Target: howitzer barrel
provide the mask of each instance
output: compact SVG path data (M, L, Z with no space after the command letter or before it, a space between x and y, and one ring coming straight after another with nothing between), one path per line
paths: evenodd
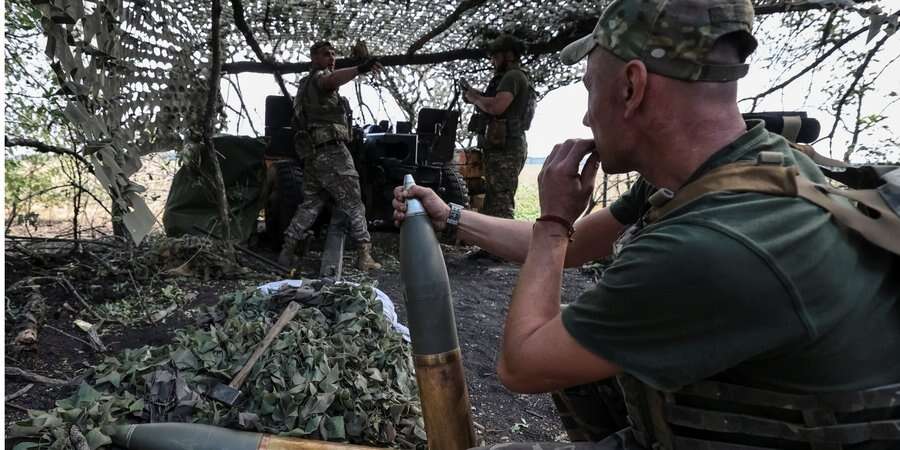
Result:
M400 265L416 371L429 449L434 450L462 450L476 446L470 406L460 352L447 270L441 250L430 221L418 199L409 199L407 203L407 213L401 229L400 242ZM405 175L404 188L409 189L414 183L411 175Z
M376 448L354 445L283 437L259 433L245 432L207 425L183 423L153 423L117 427L112 437L114 444L130 450L370 450Z

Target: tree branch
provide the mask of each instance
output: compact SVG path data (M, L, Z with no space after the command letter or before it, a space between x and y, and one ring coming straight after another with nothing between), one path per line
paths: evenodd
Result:
M438 64L445 62L483 58L485 55L483 51L478 49L459 49L450 51L427 54L401 55L389 55L377 56L380 63L384 66ZM242 73L246 72L261 73L273 73L276 69L281 73L301 73L309 71L311 67L311 62L293 63L262 63L251 61L241 61L221 65L224 73ZM336 68L345 68L360 64L359 58L341 58L336 61Z
M887 33L882 39L878 41L874 47L870 49L862 63L857 68L854 72L854 79L837 103L837 107L834 115L835 119L828 135L818 140L820 141L827 139L832 140L841 119L841 115L844 105L850 96L855 93L856 87L863 77L866 69L871 61L883 45L892 35ZM844 161L849 163L849 154L845 152Z
M290 98L290 95L287 89L280 72L277 67L274 67L274 60L266 57L251 31L245 19L244 9L240 0L231 0L235 25L240 30L249 46L260 61L264 64L269 64L273 66L272 72L279 87L285 97Z
M411 121L415 120L416 114L416 105L417 101L410 101L401 91L394 78L395 77L384 77L383 84L395 100L398 105L407 117L407 120Z
M210 45L212 54L208 85L208 94L204 118L203 133L203 139L213 172L214 183L212 187L218 198L220 220L222 221L225 241L229 241L231 237L230 223L228 214L229 208L222 172L212 138L218 97L220 87L221 67L220 42L221 14L221 0L212 0L212 28L210 38Z
M441 52L422 54L412 53L408 50L406 54L376 56L383 66L412 65L429 65L455 61L478 59L485 58L484 50L472 48L463 48ZM557 35L548 41L534 43L530 43L526 55L538 56L558 52L567 45L592 31L597 20L596 16L576 18ZM310 62L290 63L241 61L223 64L222 70L227 73L241 73L245 72L264 73L272 73L276 70L282 74L308 72L311 66ZM772 5L755 6L756 15L761 16L779 13L840 8L836 5L815 3L795 4L785 2ZM423 41L421 47L434 36L429 35L436 30L435 36L451 26L453 22L446 21L419 39L409 48L414 52L419 41ZM336 68L344 68L359 64L359 58L343 58L336 61ZM474 8L481 0L464 0L448 20L468 2L472 3ZM857 4L870 2L874 0L858 0ZM447 28L441 29L445 24Z
M821 55L809 65L783 82L780 83L753 97L741 98L740 102L748 100L752 101L754 110L758 100L787 86L818 66L835 52L861 34L868 30L868 25L850 34L840 41L836 43L827 51Z
M89 161L80 154L73 150L66 148L47 144L36 140L24 138L5 136L5 146L10 147L19 146L32 148L41 153L51 153L70 156L76 159L83 164L90 173L94 171L93 166Z
M5 375L11 377L23 379L35 383L47 384L57 386L75 386L81 383L84 378L84 375L68 380L64 380L48 377L16 367L8 366L5 369Z
M832 4L814 3L798 3L795 1L785 1L775 4L755 6L754 9L757 16L767 15L781 13L796 12L823 9L831 10L838 9L842 9L842 7L836 3ZM857 0L854 2L858 4L874 1L872 0Z
M483 4L488 0L463 0L452 13L445 18L442 22L415 41L407 50L407 55L411 55L423 47L429 41L444 31L448 29L467 11Z
M230 83L235 91L238 98L240 102L241 110L246 114L249 125L251 129L256 136L260 136L254 125L251 116L243 98L239 81L239 79L235 80L231 80L230 78L223 78ZM237 111L240 118L241 112ZM238 125L238 130L239 128L240 120L239 118Z

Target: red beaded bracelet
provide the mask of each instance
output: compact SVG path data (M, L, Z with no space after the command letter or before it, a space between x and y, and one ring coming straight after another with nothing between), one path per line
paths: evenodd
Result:
M554 215L544 215L536 219L536 221L541 222L551 222L556 223L561 225L567 229L567 236L570 242L572 241L572 237L575 231L574 227L571 222L561 217Z

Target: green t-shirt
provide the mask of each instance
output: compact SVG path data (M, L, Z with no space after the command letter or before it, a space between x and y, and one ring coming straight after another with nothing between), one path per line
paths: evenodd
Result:
M505 112L498 117L503 118L511 118L520 119L524 116L527 105L531 87L528 78L522 70L517 68L513 68L504 73L497 87L497 93L502 92L510 92L513 96L513 100Z
M619 254L597 285L563 310L562 317L566 329L585 348L621 366L624 371L658 389L671 390L711 377L739 384L797 392L827 392L862 389L900 381L900 268L893 256L838 227L827 212L802 199L751 193L716 193L697 200L660 221L646 226ZM711 157L693 176L737 160L754 159L760 151L780 151L809 178L822 182L823 176L809 159L790 149L782 137L769 133L760 122L748 123L749 131ZM641 178L628 194L612 205L611 212L622 224L636 223L647 209L646 199L655 189Z

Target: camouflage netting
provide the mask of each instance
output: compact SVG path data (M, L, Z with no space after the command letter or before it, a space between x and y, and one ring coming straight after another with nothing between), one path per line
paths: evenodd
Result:
M219 305L198 315L199 327L180 331L171 345L127 350L95 366L96 373L91 383L84 382L72 396L58 401L51 411L29 411L29 418L10 427L7 436L21 439L16 449L33 448L72 449L70 429L78 425L93 449L109 443L113 425L139 422L191 422L312 439L321 439L399 448L425 447L425 435L409 345L384 317L381 304L371 286L337 284L318 287L287 288L268 296L255 289L224 295ZM218 383L226 383L239 371L290 300L302 304L298 312L254 366L248 380L240 387L244 398L231 408L208 397L209 390Z
M102 183L110 191L133 237L139 242L154 221L139 194L142 188L128 179L140 168L140 157L148 153L182 148L189 141L198 141L203 125L210 51L211 7L209 2L125 0L36 0L47 39L47 50L63 94L69 100L64 114L80 127L81 139ZM243 5L250 30L264 52L278 62L306 62L309 45L317 39L331 39L345 55L358 40L365 40L370 54L397 56L383 84L409 116L417 106L446 104L452 94L452 81L462 73L477 85L484 85L490 73L483 59L474 65L484 41L502 31L515 33L531 45L526 61L540 93L575 81L578 69L559 64L555 53L567 43L591 30L599 12L610 0L545 2L536 0L435 2L420 0L374 2L346 0L330 1L301 1L247 0ZM225 71L272 71L272 65L260 64L234 25L232 5L242 3L235 0L223 5L221 45ZM812 7L858 8L847 0L755 0L759 14ZM297 72L301 68L278 66L283 70ZM415 52L419 60L407 58ZM217 115L219 127L224 116Z

